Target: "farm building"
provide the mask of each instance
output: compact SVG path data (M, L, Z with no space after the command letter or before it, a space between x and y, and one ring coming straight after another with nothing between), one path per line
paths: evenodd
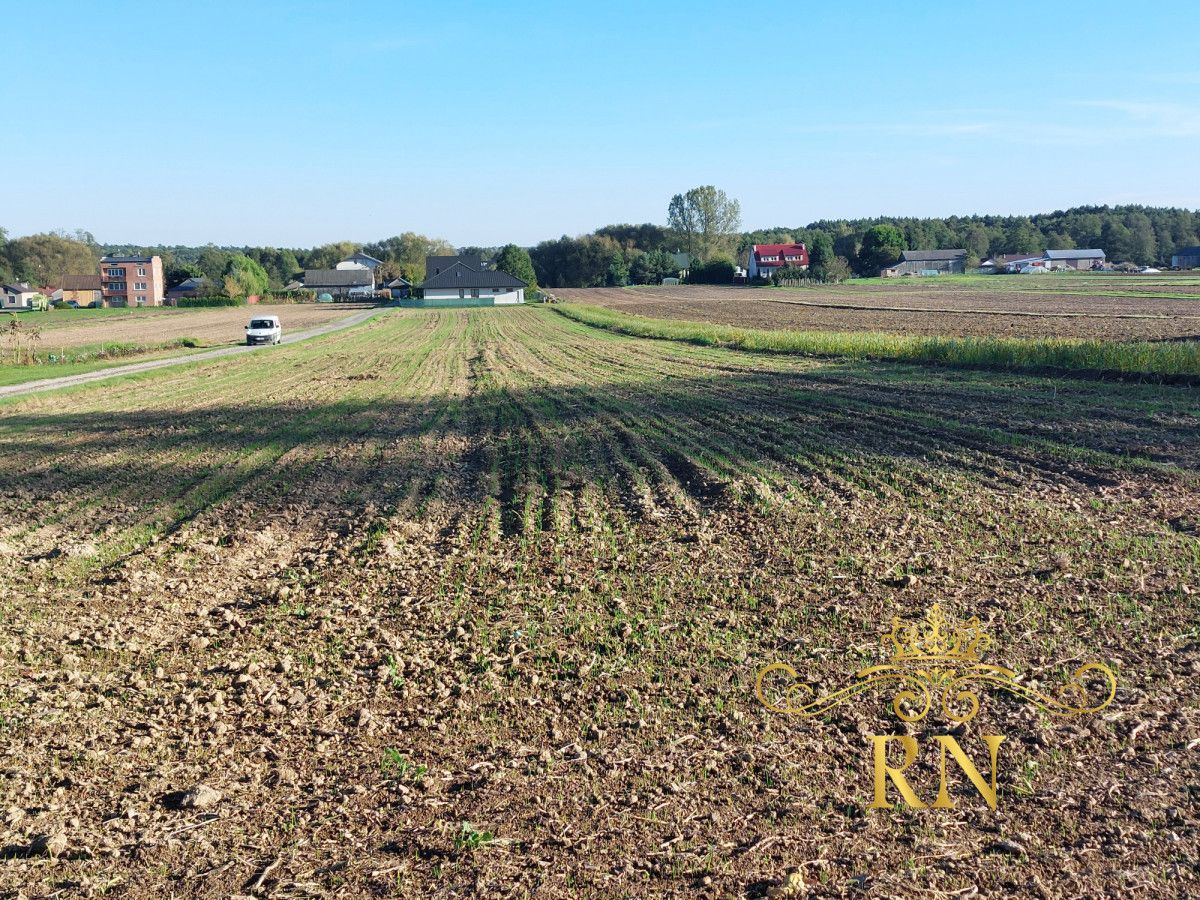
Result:
M748 277L752 280L756 278L769 278L776 271L783 268L792 268L807 269L809 262L808 251L804 243L793 243L791 244L774 244L752 245L748 257Z
M1195 247L1179 248L1176 253L1171 256L1171 267L1179 269L1189 269L1200 268L1200 245Z
M383 264L382 261L360 251L337 263L335 269L340 270L357 269L362 268L374 270Z
M318 294L326 293L335 298L347 299L352 298L369 298L373 296L375 289L374 272L368 267L347 269L305 270L303 281L303 288L314 291Z
M1074 249L1070 250L1048 250L1044 256L1047 267L1054 269L1089 270L1103 267L1105 259L1105 251L1098 249Z
M960 274L965 272L967 250L963 249L942 249L940 250L906 250L902 252L901 260L892 266L884 268L881 272L882 277L895 277L904 275L939 274Z
M210 292L209 280L202 276L194 276L186 279L168 290L166 295L167 305L176 305L180 299L202 296Z
M1045 267L1045 257L1040 254L1006 254L997 258L1002 261L1002 268L1009 273L1019 272L1023 269L1029 267Z
M67 274L62 276L61 297L55 297L69 303L73 301L81 307L87 307L94 303L98 308L102 303L101 280L99 274L72 275Z
M402 277L397 277L385 285L389 292L392 299L396 300L408 298L411 294L412 288L411 282Z
M15 284L5 284L0 287L0 308L9 311L31 310L33 306L33 298L39 291L25 283L17 283Z
M1042 260L1042 254L1021 253L1023 254L998 254L983 260L980 264L981 269L987 271L1016 271L1035 260Z
M429 257L426 264L427 278L419 287L419 296L405 305L424 306L484 306L521 304L525 302L525 282L503 271L484 269L478 256L464 257ZM467 260L480 264L476 268L468 264Z

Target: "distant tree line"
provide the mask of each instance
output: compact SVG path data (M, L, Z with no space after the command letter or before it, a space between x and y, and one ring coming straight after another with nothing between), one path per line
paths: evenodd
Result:
M968 268L995 254L1039 253L1046 250L1102 248L1110 261L1150 265L1168 265L1177 248L1200 245L1200 210L1137 206L1087 206L1031 216L954 216L943 218L881 218L848 220L821 220L803 227L767 229L742 233L737 251L743 256L752 244L803 241L811 247L814 235L821 232L831 238L835 255L845 258L859 275L877 275L880 268L895 262L902 250L966 248Z
M822 220L803 226L740 231L739 203L711 185L673 196L667 208L667 224L615 224L596 229L593 233L544 241L526 251L513 245L502 248L464 247L458 251L476 253L524 279L550 288L654 284L681 271L674 254L686 251L692 259L687 275L694 282L727 283L735 266L746 268L752 244L804 242L810 251L809 271L780 273L782 279L842 280L852 272L870 276L896 261L902 251L965 247L969 267L1000 253L1038 253L1048 249L1101 248L1113 262L1166 266L1177 248L1200 245L1200 211L1144 206L1088 206L1030 216L954 216L943 218L889 218ZM12 239L0 227L0 280L53 285L62 275L97 272L100 255L142 253L162 256L168 286L194 276L208 279L214 294L278 292L308 269L330 268L359 250L383 261L376 277L385 282L400 276L415 284L425 279L425 256L456 253L449 241L409 232L366 244L350 241L333 242L308 249L242 246L172 246L100 245L88 231L42 233Z

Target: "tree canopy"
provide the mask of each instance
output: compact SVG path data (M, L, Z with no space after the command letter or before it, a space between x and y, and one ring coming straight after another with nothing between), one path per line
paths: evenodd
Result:
M495 269L503 271L526 282L527 288L531 292L537 290L537 278L530 255L527 250L514 244L508 244L501 248L495 260Z
M878 275L881 268L892 265L899 259L903 250L907 249L904 234L897 226L886 224L879 224L868 228L863 236L862 245L859 256L863 274Z
M731 252L741 223L739 202L727 196L725 192L710 185L704 185L674 196L668 205L668 225L682 237L686 250L703 264L719 251Z
M268 290L269 280L266 271L258 262L243 254L237 254L230 257L221 281L225 294L230 297L242 297L265 294Z
M78 232L73 236L58 232L31 235L4 242L0 250L4 258L3 265L15 279L38 285L57 284L64 274L89 274L98 271L99 254L97 246L91 242L91 235L84 232Z

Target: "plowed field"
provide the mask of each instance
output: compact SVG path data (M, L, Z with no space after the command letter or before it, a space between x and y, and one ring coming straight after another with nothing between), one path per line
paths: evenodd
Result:
M935 336L1019 337L1033 338L1072 337L1112 340L1200 339L1200 294L1195 299L1143 297L1129 291L1114 295L1099 292L1089 295L1083 290L1058 293L1008 287L1020 276L986 279L997 287L958 286L949 278L944 286L934 286L935 279L868 282L870 287L854 284L795 289L693 286L636 288L564 288L553 291L560 299L605 306L637 315L758 328L815 331L869 331Z
M316 341L0 405L0 848L0 891L31 896L762 897L798 872L811 896L1185 896L1200 889L1200 614L1200 404L1194 389L744 354L599 332L543 309L400 310ZM921 616L932 603L981 620L994 642L988 657L1048 691L1083 660L1110 664L1120 681L1114 704L1098 716L1059 720L1001 693L987 693L977 719L952 731L983 770L981 735L1004 734L996 811L952 768L953 809L872 811L871 734L946 732L898 722L887 697L868 694L814 721L769 713L752 694L759 668L783 660L829 691L878 660L892 615ZM924 750L910 781L930 801L938 758Z

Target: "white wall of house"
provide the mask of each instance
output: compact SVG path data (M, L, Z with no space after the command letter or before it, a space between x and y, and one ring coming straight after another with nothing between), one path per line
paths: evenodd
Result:
M477 293L470 289L425 289L423 293L425 298L431 300L492 300L497 306L525 303L524 288L520 288L497 292L482 287Z
M348 260L337 263L335 267L336 270L368 270L370 267L357 262Z
M24 310L32 308L32 297L38 292L32 291L16 294L3 293L2 308L9 310Z
M525 303L523 287L517 289L499 293L494 295L496 305L516 304Z

